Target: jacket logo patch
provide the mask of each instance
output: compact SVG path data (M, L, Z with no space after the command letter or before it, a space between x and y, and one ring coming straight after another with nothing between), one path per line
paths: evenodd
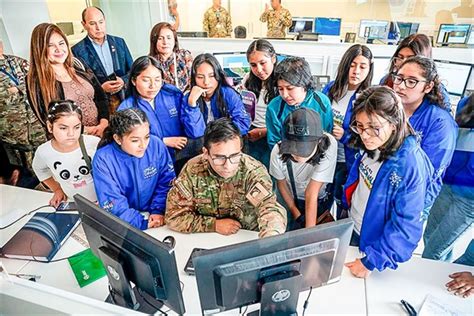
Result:
M178 115L178 112L176 108L174 107L170 108L169 109L169 115L172 117L174 117Z
M390 184L393 186L398 187L398 186L402 179L395 171L393 171L390 176Z
M102 209L107 210L105 211L111 212L111 209L112 211L114 205L112 201L105 201L102 206Z
M147 179L152 177L157 174L157 170L156 167L152 166L149 166L143 170L144 174L144 178Z
M261 183L257 183L248 193L246 196L247 200L255 207L256 207L265 199L271 195L271 194Z

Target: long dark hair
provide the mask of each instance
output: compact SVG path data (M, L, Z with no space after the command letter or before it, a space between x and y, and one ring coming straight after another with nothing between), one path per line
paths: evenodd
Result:
M428 36L424 34L416 33L418 34L413 34L407 37L400 42L397 48L392 57L391 65L390 66L388 75L382 84L392 86L392 77L389 75L398 71L394 62L394 58L398 56L399 52L404 48L408 48L412 50L415 56L423 56L432 59L432 49L431 42Z
M105 130L102 138L98 145L98 149L106 145L114 142L113 135L118 135L120 138L132 131L134 127L147 123L149 124L148 118L145 113L141 110L137 108L131 108L124 110L115 112L110 118L109 125Z
M425 98L427 98L430 102L435 104L444 109L450 109L450 104L445 102L441 89L441 84L440 80L435 62L431 59L426 57L420 56L414 56L407 59L399 66L401 70L405 65L410 64L417 64L421 68L422 72L422 76L427 82L424 84L428 84L433 81L433 87L429 93L425 94Z
M468 98L467 103L461 111L456 116L456 121L460 128L474 128L474 94L470 94L469 99Z
M355 124L357 114L364 112L369 116L377 115L382 117L395 126L394 131L385 144L380 149L380 156L378 161L382 162L394 154L400 147L406 138L410 135L416 135L408 120L403 109L400 99L397 95L391 88L384 86L374 86L362 91L355 101L354 104L353 114L351 118L351 125ZM368 153L369 157L374 157L374 152L367 150L359 135L355 133L351 130L351 138L350 145L355 147L364 149Z
M349 72L353 61L357 56L362 56L368 59L370 68L367 76L363 82L359 86L355 92L364 90L370 86L372 81L374 66L373 59L373 55L371 51L367 46L359 44L355 44L348 49L344 54L339 64L335 81L333 85L329 91L328 96L331 101L338 101L348 92Z
M216 96L216 103L221 117L229 117L229 115L226 104L224 98L221 93L220 88L223 86L227 87L232 88L227 82L225 73L216 58L212 55L208 53L204 53L197 56L194 60L192 65L191 76L191 84L190 89L197 85L195 77L197 73L197 69L201 64L206 63L212 67L214 71L214 77L218 83L218 85L214 93ZM198 103L202 112L203 110L204 101L202 95L198 100L197 104Z
M274 71L272 73L266 81L264 82L254 74L250 71L248 79L245 83L245 88L250 91L256 94L258 100L263 85L267 92L264 101L267 105L274 97L278 96L278 90L274 79L275 75ZM277 64L277 56L274 48L270 42L264 39L259 39L252 42L249 47L246 53L247 60L249 61L251 55L256 51L265 53L266 57L275 59L274 66L274 70Z
M72 100L52 100L48 105L48 111L46 119L47 123L48 122L52 125L60 118L66 116L74 115L74 114L78 116L80 123L82 120L82 116L83 116L81 108ZM48 138L52 138L52 133L48 132ZM81 134L83 131L84 126L81 123Z
M330 138L325 134L319 138L319 139L316 146L317 146L316 152L314 154L306 163L307 163L313 166L317 165L326 155L327 150L330 146ZM296 162L292 156L291 154L281 154L280 159L285 163L289 160ZM280 146L280 142L278 145Z
M135 102L141 97L136 87L132 81L135 81L140 74L144 71L151 65L158 69L160 72L162 79L164 78L164 72L158 61L154 57L150 56L141 56L134 61L132 65L131 69L129 73L130 78L127 85L126 94L127 98L131 96L134 98Z

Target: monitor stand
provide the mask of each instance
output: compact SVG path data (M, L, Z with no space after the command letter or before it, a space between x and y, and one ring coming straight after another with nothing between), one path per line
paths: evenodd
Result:
M163 304L162 302L157 300L153 297L137 289L137 287L132 288L131 284L127 277L123 268L123 264L119 252L112 248L104 247L100 247L99 252L100 258L106 270L109 282L109 295L106 299L105 302L146 313L147 314L155 314Z
M367 39L366 43L369 44L373 44L374 43L374 39Z
M295 271L291 271L288 273L284 273L265 278L261 290L261 303L260 310L254 311L248 314L249 316L290 315L297 315L297 307L299 295L301 289L303 278L299 272Z

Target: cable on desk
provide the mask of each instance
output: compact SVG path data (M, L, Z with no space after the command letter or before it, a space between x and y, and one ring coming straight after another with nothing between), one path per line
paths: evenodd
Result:
M304 303L303 308L302 316L306 315L305 314L305 312L309 303L309 299L312 293L312 287L310 287L310 290L307 298Z
M41 209L49 207L55 208L53 206L49 205L44 205L30 211L22 216L11 223L3 227L0 227L0 231L1 230L5 229L13 225L25 217L32 214L33 213L40 210ZM54 213L53 211L52 213Z

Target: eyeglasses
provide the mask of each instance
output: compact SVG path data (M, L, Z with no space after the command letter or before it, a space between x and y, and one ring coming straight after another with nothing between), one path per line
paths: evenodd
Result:
M409 78L405 79L398 75L392 75L393 81L393 83L397 85L401 85L402 81L405 84L406 88L412 89L416 87L416 85L420 82L429 82L425 80L419 80L411 78Z
M383 125L380 127L371 127L363 128L362 126L356 125L358 124L354 122L350 127L351 130L355 133L359 135L362 135L364 132L365 131L367 135L371 136L372 137L378 137L380 134L380 130L382 130L383 126L389 122L387 121L383 122L385 123L380 123Z
M231 164L235 164L239 163L242 156L242 153L239 153L228 156L220 156L212 158L211 158L213 162L216 166L221 166L225 165L228 159Z

